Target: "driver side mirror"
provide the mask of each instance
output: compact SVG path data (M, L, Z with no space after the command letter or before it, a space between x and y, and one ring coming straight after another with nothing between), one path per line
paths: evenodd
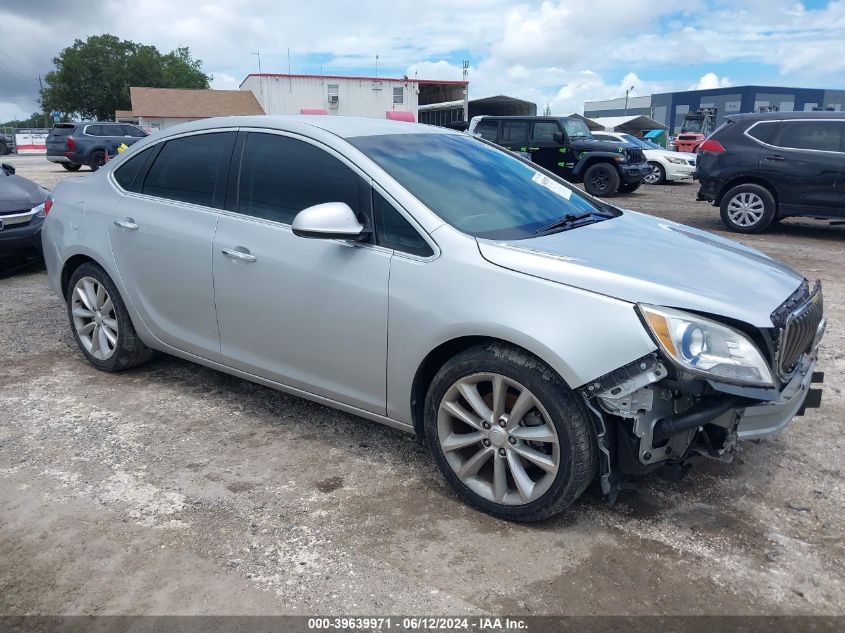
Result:
M312 206L302 210L295 217L292 224L293 233L299 237L315 239L331 239L360 240L365 238L369 233L358 220L353 211L345 202L329 202Z
M554 142L561 144L564 140L564 135L560 132L554 132L553 134L553 138Z
M16 171L15 167L10 164L6 163L2 163L0 166L8 175L14 175Z

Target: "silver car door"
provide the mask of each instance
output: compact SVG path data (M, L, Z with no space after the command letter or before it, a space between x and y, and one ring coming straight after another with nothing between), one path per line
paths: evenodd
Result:
M350 165L326 148L286 135L250 132L243 147L237 200L222 213L214 240L213 257L214 286L223 361L233 367L374 413L385 413L388 294L388 280L392 251L372 244L296 237L289 226L298 211L314 204L334 201L347 202L370 227L371 192L369 182Z
M230 131L181 136L165 142L155 157L150 157L152 163L125 185L128 189L110 215L108 228L112 251L129 300L151 332L167 345L210 359L219 359L219 334L215 314L211 259L213 237L225 192L225 180L236 132ZM121 182L120 170L116 170L115 181Z

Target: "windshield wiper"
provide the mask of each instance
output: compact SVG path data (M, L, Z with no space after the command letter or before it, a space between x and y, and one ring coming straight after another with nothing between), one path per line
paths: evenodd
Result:
M599 221L593 217L592 211L579 214L567 214L551 223L535 231L535 235L544 234L561 230L567 230Z

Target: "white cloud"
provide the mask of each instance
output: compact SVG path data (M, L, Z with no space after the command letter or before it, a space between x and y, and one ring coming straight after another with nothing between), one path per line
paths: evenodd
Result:
M703 90L727 87L731 86L732 84L731 80L727 77L719 77L716 73L710 72L700 77L698 81L688 87L689 90Z

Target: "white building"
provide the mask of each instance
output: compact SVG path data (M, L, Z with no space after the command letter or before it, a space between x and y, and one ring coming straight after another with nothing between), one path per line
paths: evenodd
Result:
M389 78L381 77L269 74L249 74L240 85L242 91L251 91L267 114L318 114L390 118L443 125L468 119L468 82Z

